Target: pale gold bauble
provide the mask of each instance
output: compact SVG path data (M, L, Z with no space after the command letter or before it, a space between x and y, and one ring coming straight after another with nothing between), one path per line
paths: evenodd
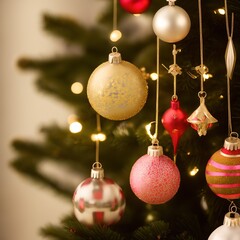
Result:
M143 107L146 101L148 92L147 83L142 74L140 70L134 65L129 62L121 60L121 55L117 51L113 51L113 52L109 54L109 61L104 63L100 65L94 70L89 79L87 87L87 95L90 103L93 109L100 115L108 119L113 120L124 120L129 118L137 114Z

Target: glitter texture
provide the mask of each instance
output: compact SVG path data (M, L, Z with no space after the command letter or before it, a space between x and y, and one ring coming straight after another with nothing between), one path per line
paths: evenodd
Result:
M164 155L157 157L153 157L146 154L137 160L133 166L130 175L130 183L132 190L139 199L147 203L152 204L161 204L166 202L173 198L177 192L179 188L180 182L180 174L178 169L176 165L171 159Z

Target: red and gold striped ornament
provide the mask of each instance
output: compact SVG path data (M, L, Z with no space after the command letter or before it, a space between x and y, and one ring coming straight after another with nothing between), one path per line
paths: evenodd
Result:
M225 140L223 148L214 153L207 163L205 174L208 185L213 192L219 197L226 199L240 199L240 139L237 137L231 137L226 138Z

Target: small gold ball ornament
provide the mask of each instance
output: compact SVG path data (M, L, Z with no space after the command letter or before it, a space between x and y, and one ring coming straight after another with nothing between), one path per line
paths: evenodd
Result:
M100 115L108 119L113 120L125 120L135 115L142 109L145 104L148 94L148 90L147 83L142 74L140 70L136 66L129 62L121 60L121 54L118 52L116 47L114 47L109 55L109 61L103 63L96 68L92 73L88 81L87 89L87 93L88 99L93 109Z

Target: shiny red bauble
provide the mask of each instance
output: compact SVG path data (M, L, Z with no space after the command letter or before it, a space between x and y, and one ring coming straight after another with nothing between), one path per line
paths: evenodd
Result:
M189 125L189 124L187 121L187 115L180 107L179 101L177 100L172 100L171 103L171 107L167 110L164 113L162 117L162 123L164 127L168 132L170 135L171 136L174 149L174 154L176 154L177 150L178 143L180 138L183 134Z
M119 0L119 2L122 8L128 12L134 14L138 14L142 13L147 10L151 2L151 0Z

